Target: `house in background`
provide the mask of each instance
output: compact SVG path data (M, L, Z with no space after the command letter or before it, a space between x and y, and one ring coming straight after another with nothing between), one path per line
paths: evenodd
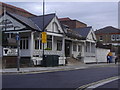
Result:
M120 45L120 29L112 27L113 26L110 26L103 28L95 31L95 32L99 46L101 42L102 45L101 46L108 48L113 52L117 52L116 53L118 52L118 48Z
M84 23L77 20L73 20L67 17L68 18L59 18L60 23L64 24L65 25L69 26L70 29L79 28L83 27L87 27L87 24Z

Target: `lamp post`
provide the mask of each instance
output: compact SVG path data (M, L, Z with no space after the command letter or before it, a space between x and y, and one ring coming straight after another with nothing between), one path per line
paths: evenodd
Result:
M45 5L44 0L43 1L43 28L42 32L44 32L44 3ZM44 42L43 44L43 62L44 60Z
M20 47L20 40L19 33L18 31L16 35L17 45L17 53L18 51L17 57L18 55L17 60L17 71L21 70L20 69L20 57L19 53Z
M20 47L20 39L19 32L17 32L16 35L17 47L17 71L21 70L20 69L20 53L19 55ZM15 28L14 26L14 31L16 27L17 29L18 27L17 25Z

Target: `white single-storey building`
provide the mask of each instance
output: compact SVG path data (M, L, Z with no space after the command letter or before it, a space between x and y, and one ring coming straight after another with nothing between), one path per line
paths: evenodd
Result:
M93 30L91 26L89 27L77 28L72 30L68 29L68 31L66 27L67 32L65 40L66 40L65 43L66 48L65 46L65 52L68 52L66 53L67 55L65 56L71 56L75 58L80 59L80 61L84 62L85 63L92 63L96 62L96 49L95 51L96 47L96 37Z
M72 30L62 26L57 17L56 14L50 14L44 15L44 28L43 25L43 16L37 16L28 18L15 14L9 12L5 12L0 19L0 27L2 27L3 37L3 57L11 58L12 57L17 57L17 43L16 39L18 39L20 44L20 48L19 53L21 60L33 60L34 64L40 64L42 60L43 50L43 45L41 41L41 33L43 29L44 29L47 34L47 43L44 44L44 54L47 55L59 55L59 65L65 65L65 61L66 57L71 57L71 56L81 60L82 62L87 63L96 62L95 46L96 42L96 38L93 30L92 27L79 28ZM19 34L19 39L15 37Z

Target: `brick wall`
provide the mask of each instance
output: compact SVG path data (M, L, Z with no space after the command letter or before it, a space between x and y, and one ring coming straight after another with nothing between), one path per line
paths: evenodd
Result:
M87 25L81 22L77 21L76 22L76 28L85 27L87 27Z
M74 28L87 27L87 25L83 23L76 20L67 20L63 21L64 20L60 21L61 23L69 26L69 28L73 29Z
M115 41L117 40L113 41L111 39L111 35L113 34L96 34L96 37L99 42L100 40L99 39L101 35L103 38L104 39L100 42L105 43L120 43L120 41Z

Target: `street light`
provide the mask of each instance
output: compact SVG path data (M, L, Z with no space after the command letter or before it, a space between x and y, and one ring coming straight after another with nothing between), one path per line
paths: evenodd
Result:
M16 35L17 47L17 71L21 70L20 69L20 53L19 55L20 47L20 39L19 32L17 32ZM14 29L15 31L15 28L19 28L19 26L15 26Z

